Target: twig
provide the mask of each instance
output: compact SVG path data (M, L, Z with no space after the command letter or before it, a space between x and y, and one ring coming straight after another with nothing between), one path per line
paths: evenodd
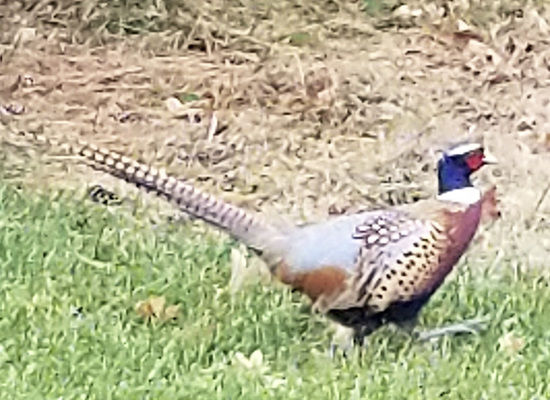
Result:
M533 212L533 214L534 216L539 209L547 195L550 190L550 182L545 188L542 193L539 199Z

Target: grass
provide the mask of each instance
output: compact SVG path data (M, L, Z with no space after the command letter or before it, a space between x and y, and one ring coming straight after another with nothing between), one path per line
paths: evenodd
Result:
M109 210L66 192L47 198L7 185L0 185L0 389L4 398L123 399L205 398L236 399L280 398L383 399L492 399L496 398L545 399L550 381L550 352L547 344L550 339L550 293L546 282L533 273L522 273L502 265L504 273L496 277L483 273L482 265L463 265L434 297L422 314L421 326L430 327L478 315L490 316L489 328L479 335L440 339L431 343L419 343L392 329L383 329L372 336L364 352L355 351L347 357L327 357L331 334L323 317L310 313L301 297L275 285L249 286L232 296L228 286L230 274L229 256L232 243L189 226L149 222L143 209L133 210L133 216L123 208ZM169 304L180 304L181 312L176 321L145 321L135 312L135 304L153 295L165 296ZM513 339L504 344L505 335Z
M426 329L477 316L489 316L489 326L479 335L449 338L423 344L391 329L382 329L371 336L365 349L331 359L327 354L331 336L326 319L310 312L303 297L275 285L252 285L233 295L230 289L230 252L235 243L208 233L203 227L152 221L142 206L132 210L122 207L109 210L68 192L40 196L26 189L0 183L0 391L2 398L91 399L283 398L378 399L548 399L550 302L549 284L506 244L501 245L506 255L496 274L488 269L496 260L468 256L424 310L419 324ZM26 70L39 86L51 79L51 71L64 71L63 76L83 78L64 92L67 98L52 97L43 91L8 87L14 101L23 101L32 119L58 130L111 134L121 128L109 115L91 129L90 117L107 104L122 104L128 111L140 106L142 85L160 85L156 97L178 90L182 102L211 93L230 109L236 88L251 98L249 108L270 103L271 96L249 86L236 84L228 93L213 88L227 86L219 64L211 74L197 55L198 74L175 58L178 69L159 69L161 62L141 63L145 75L115 84L119 71L135 76L134 54L119 53L114 60L129 60L127 64L104 65L103 75L98 75L98 63L76 60L68 50L70 69L58 52L68 42L92 46L133 37L144 42L137 46L163 55L167 49L203 51L225 60L228 53L217 53L215 49L236 50L237 62L265 64L263 45L274 58L290 50L283 44L288 37L292 46L310 47L311 59L327 50L315 40L302 40L318 32L331 44L331 53L347 46L346 38L366 40L372 35L371 25L399 33L399 27L440 21L439 10L430 6L445 3L445 19L454 30L458 18L475 28L499 33L491 45L505 44L508 29L493 29L513 14L519 25L511 31L515 42L539 43L536 28L526 37L528 25L521 25L520 16L545 3L540 1L459 2L382 0L364 0L362 11L341 1L260 3L255 7L239 1L197 2L185 1L60 1L10 1L0 6L6 25L2 36L4 44L12 43L22 27L38 27L37 41L47 38L55 53L22 53L20 61L10 61L11 50L3 53L14 77ZM181 306L176 321L144 320L136 311L136 304L155 296L165 296L167 303ZM346 115L375 110L366 117L367 126L386 110L373 108L379 97L394 110L397 101L389 94L372 89L361 106L335 102ZM448 101L431 103L426 112L405 81L399 83L403 107L391 112L398 115L416 107L423 118L448 113ZM482 112L496 92L470 92L471 75L458 75L461 92ZM518 117L491 129L497 132L515 132L526 108L506 105L501 114ZM253 79L270 83L271 76L294 77L292 67L264 69ZM339 90L338 99L355 98L364 88L363 74L359 83ZM448 75L434 75L428 70L429 84L417 86L416 91L427 93ZM410 10L423 9L422 17L397 17L395 11L406 2ZM457 127L484 115L460 112L453 122ZM313 125L317 132L334 130L334 120L318 121ZM359 119L338 134L365 130L365 120ZM402 53L389 53L387 66L373 63L372 70L386 70ZM513 88L502 83L489 86L516 99ZM530 65L519 51L513 57L531 77ZM325 65L332 69L350 62L345 56ZM298 125L293 128L300 139L311 126ZM157 121L142 131L167 131ZM340 77L358 79L353 69L340 71ZM289 121L273 120L271 127L284 125L286 138ZM285 104L280 115L299 115ZM186 80L174 81L173 77L185 70ZM526 188L522 175L510 174ZM225 173L210 165L207 173ZM371 78L385 83L385 73ZM312 66L305 57L302 61L306 71ZM295 18L276 18L287 11ZM89 109L75 116L77 106ZM33 46L19 44L23 50L32 50ZM304 146L314 148L316 143L306 141ZM35 59L53 60L43 65ZM114 93L108 102L102 95ZM279 170L274 177L285 180Z

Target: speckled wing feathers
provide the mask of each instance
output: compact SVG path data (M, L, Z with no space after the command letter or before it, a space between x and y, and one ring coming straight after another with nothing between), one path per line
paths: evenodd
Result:
M445 250L447 240L441 228L434 221L411 220L407 221L400 221L401 237L383 244L379 242L378 246L368 246L369 237L366 237L367 246L364 247L358 259L359 278L356 283L357 300L374 313L387 309L393 302L406 302L425 295L432 291L432 282L431 278L435 269L439 267L439 253Z
M347 290L329 306L334 309L343 309L353 307L363 307L368 315L384 311L395 302L407 302L430 293L437 282L432 281L433 271L439 267L440 255L448 244L448 238L444 231L444 227L436 221L416 218L403 211L390 211L373 216L356 227L353 238L361 240L363 244L357 256L355 272L348 282Z

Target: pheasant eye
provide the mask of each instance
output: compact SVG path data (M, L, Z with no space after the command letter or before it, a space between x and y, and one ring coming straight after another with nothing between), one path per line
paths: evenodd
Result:
M483 151L479 150L474 152L467 156L466 161L467 164L472 171L475 171L479 169L483 164Z

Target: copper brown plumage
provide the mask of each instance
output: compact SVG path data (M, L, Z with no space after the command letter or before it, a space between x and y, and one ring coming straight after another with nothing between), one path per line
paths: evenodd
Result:
M164 170L151 167L117 153L83 142L74 145L50 140L40 135L23 132L22 135L79 156L93 167L164 197L184 211L226 231L252 248L267 262L271 270L280 280L310 297L315 307L342 324L354 328L358 340L383 324L391 322L401 325L413 323L422 307L441 284L468 246L479 224L484 202L494 205L494 190L482 198L469 181L470 174L490 161L479 144L465 144L454 147L444 154L439 164L439 198L385 210L377 210L338 216L327 221L302 227L279 225L269 223L259 216L199 191L192 186L167 174Z

